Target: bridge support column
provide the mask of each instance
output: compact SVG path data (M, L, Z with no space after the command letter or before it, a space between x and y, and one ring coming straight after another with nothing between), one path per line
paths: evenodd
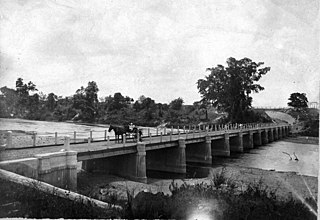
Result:
M262 133L262 144L264 145L269 143L268 133L268 129L264 129L264 131Z
M224 134L224 138L220 139L216 139L212 140L212 145L211 143L212 149L211 147L212 155L213 156L225 156L229 157L230 155L230 142L229 135L230 134L226 133Z
M275 129L275 132L274 139L277 140L279 139L279 131L278 133L279 129L277 126Z
M279 127L278 135L279 139L282 139L283 137L283 128L281 127Z
M206 164L212 164L211 142L211 138L210 136L206 136L205 139L205 143L195 144L188 144L186 148L186 158L187 162L192 162Z
M236 137L231 137L230 140L230 148L231 152L235 152L239 153L243 152L243 133L240 131Z
M262 133L261 129L257 129L259 130L257 132L253 134L253 142L254 146L261 146L262 144L262 138L261 133Z
M140 182L147 183L146 170L146 156L145 143L139 142L137 145L137 152L132 154L128 154L110 157L105 158L101 158L84 161L82 163L82 168L88 172L97 171L113 174L121 176L126 177L135 181Z
M269 133L269 142L273 142L274 141L273 128L270 128Z
M250 130L248 134L244 135L243 136L243 148L246 149L253 149L253 131Z
M167 172L185 174L186 172L186 148L185 139L181 138L179 138L178 143L179 143L178 147L169 148L165 148L157 150L148 151L147 154L146 158L147 166L147 170L153 170Z

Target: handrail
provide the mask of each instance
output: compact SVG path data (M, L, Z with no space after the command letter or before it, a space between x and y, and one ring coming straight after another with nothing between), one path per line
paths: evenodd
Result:
M241 131L283 126L290 126L289 124L283 123L276 124L272 123L249 123L247 124L218 124L196 125L192 125L174 128L173 126L169 128L166 127L162 128L143 128L147 131L143 133L142 137L149 139L150 143L152 137L159 137L170 136L171 141L172 135L189 134L194 135L195 134L207 132L230 131L239 130ZM65 137L70 137L70 143L74 145L75 144L81 144L86 143L90 144L97 141L106 141L108 144L115 141L115 137L106 130L102 131L94 131L92 130L88 132L76 132L78 131L63 133L57 133L59 132L51 133L55 136L49 135L37 134L36 132L26 135L24 142L26 146L21 147L23 148L34 147L45 147L49 146L60 145L64 143ZM5 132L7 133L1 133L0 138L0 145L4 147L9 149L14 147L19 148L15 142L20 140L10 131ZM134 139L131 137L124 137L123 144L125 146L127 141ZM88 135L82 135L83 133Z

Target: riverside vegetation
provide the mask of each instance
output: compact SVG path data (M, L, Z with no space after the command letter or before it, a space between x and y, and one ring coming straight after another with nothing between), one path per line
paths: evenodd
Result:
M312 198L307 198L302 202L291 197L285 199L276 197L276 191L269 188L261 181L250 183L244 186L239 184L235 181L225 175L225 168L212 176L210 183L187 184L186 182L179 186L173 179L169 187L171 194L167 195L160 193L140 192L134 196L133 192L127 189L127 195L126 199L121 198L115 193L111 193L104 200L110 204L115 204L120 205L125 208L122 210L116 209L111 206L106 210L89 205L87 206L38 191L36 187L32 189L28 188L1 180L1 206L0 217L55 218L163 218L186 219L191 217L198 218L205 217L209 219L317 219L315 212L310 210L317 210L317 202Z

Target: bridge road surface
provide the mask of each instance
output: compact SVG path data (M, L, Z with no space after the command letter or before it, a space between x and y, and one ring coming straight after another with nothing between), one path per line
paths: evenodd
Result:
M77 154L83 154L98 151L105 151L105 153L112 152L116 150L121 151L126 151L126 149L133 148L137 143L132 141L134 140L129 138L125 144L121 143L115 143L115 140L105 141L94 141L90 143L70 143L70 150L79 152ZM34 155L39 154L58 152L59 151L66 148L63 144L61 145L39 146L32 147L18 148L13 148L4 150L0 152L0 161L11 160L34 157ZM159 144L163 142L177 141L179 138L179 134L173 134L170 141L170 135L162 136L151 136L153 137L143 136L142 140L146 145L146 150L148 150L148 144ZM207 133L204 131L201 132L197 131L194 134L193 132L187 133L180 133L180 138L186 139L186 141L194 138L205 137ZM212 135L217 136L227 133L233 136L233 132L235 137L240 130L236 129L234 130L228 130L216 131L208 132L208 135ZM251 129L247 129L242 132L246 133ZM126 153L133 153L137 151L135 149L131 152ZM250 130L258 130L253 128ZM126 154L125 152L120 154Z

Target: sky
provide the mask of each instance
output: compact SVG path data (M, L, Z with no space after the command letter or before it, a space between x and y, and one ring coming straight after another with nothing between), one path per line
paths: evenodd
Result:
M46 94L53 93L63 96L71 96L82 86L86 87L89 81L95 81L99 89L98 97L104 97L119 92L136 100L142 95L152 98L157 102L166 103L180 97L184 100L185 104L191 104L201 98L196 85L197 81L210 73L205 70L219 64L226 65L227 58L232 57L239 59L246 57L256 62L265 62L263 67L270 66L272 70L262 77L258 83L266 89L253 96L253 106L276 107L286 107L291 93L297 92L306 93L309 102L319 100L319 0L313 0L184 0L21 0L0 0L0 87L5 86L15 88L16 78L22 77L25 83L32 81L40 91Z

